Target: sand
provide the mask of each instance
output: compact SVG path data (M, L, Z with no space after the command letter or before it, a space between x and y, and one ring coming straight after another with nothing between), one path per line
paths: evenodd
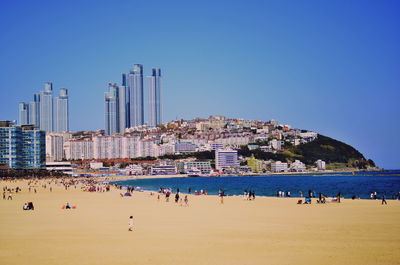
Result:
M341 204L332 203L324 205L296 205L296 198L265 198L257 197L255 201L245 201L239 196L225 198L224 204L220 204L217 196L189 196L189 207L181 207L173 202L173 195L168 203L144 192L134 192L132 197L120 197L118 189L103 193L91 193L72 188L67 191L61 186L53 186L53 193L38 186L38 193L28 192L25 182L9 183L2 181L0 186L23 186L22 193L14 194L13 201L0 199L0 264L205 264L400 264L400 201L389 200L387 205L382 206L380 201L362 200L343 200ZM35 211L23 211L22 206L25 201L32 201L35 207ZM77 210L61 210L62 205L67 201L72 205L77 205ZM128 232L129 215L134 215L134 232Z

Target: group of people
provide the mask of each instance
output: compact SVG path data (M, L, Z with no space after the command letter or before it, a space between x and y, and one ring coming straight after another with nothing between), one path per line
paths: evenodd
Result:
M244 200L255 200L255 192L253 189L253 191L251 190L247 191L249 190L244 190L243 197Z
M23 210L34 210L34 207L32 202L28 202L23 205Z
M285 192L280 190L278 191L277 192L277 197L291 197L291 193L292 192L288 191Z

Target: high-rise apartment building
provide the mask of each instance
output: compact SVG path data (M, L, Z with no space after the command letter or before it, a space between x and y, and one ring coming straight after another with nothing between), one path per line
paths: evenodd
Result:
M138 126L144 124L144 108L143 85L143 66L140 64L135 64L133 68L130 72L127 77L127 85L129 92L129 117L130 119L129 123L130 127Z
M119 87L114 83L109 83L109 91L105 93L105 132L107 135L111 135L120 132L119 125L120 125L119 104Z
M122 86L125 87L125 128L130 128L130 96L128 82L128 78L129 74L123 73L122 76Z
M51 82L45 82L45 89L38 94L34 94L34 100L28 104L23 102L19 104L19 125L28 124L33 125L48 133L55 131L58 132L69 132L69 105L68 92L66 88L60 88L60 95L56 99L55 112L53 116L53 87Z
M158 68L153 68L152 71L152 75L147 77L148 102L148 124L149 126L154 127L162 123L161 110L161 70Z
M0 165L7 165L11 168L44 168L46 156L45 149L45 132L38 129L31 125L27 125L17 126L9 121L0 121Z
M56 103L55 128L56 133L67 132L69 131L69 113L68 96L68 92L66 88L61 88L60 90L60 94L56 99Z
M119 86L119 116L119 132L123 134L124 134L126 127L127 129L126 118L126 113L127 115L126 106L126 87L124 86Z
M105 131L107 135L111 135L115 133L119 133L124 134L126 128L140 126L145 124L144 117L144 104L143 81L143 66L140 64L135 64L132 70L128 73L122 73L122 86L118 86L114 83L109 83L109 91L105 93ZM148 124L153 127L154 127L162 122L161 100L161 70L158 68L152 68L152 75L147 77L148 105Z
M40 127L40 94L34 94L34 101L29 103L29 123L35 125L36 127Z
M52 83L50 82L46 82L45 85L45 90L41 91L40 94L40 129L47 132L53 132L53 90Z
M29 104L24 102L20 102L19 105L19 125L25 125L29 124Z

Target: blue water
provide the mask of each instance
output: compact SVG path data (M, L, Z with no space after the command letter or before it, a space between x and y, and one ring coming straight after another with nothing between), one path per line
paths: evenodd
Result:
M380 198L384 192L388 199L392 199L392 195L400 193L400 170L391 170L383 172L356 172L354 176L350 173L334 173L324 174L292 175L248 176L210 177L184 178L150 179L145 179L118 181L112 183L124 186L138 186L145 190L158 191L159 187L168 188L172 188L174 192L179 188L181 192L187 193L189 186L192 191L204 189L210 194L218 194L219 190L223 189L226 195L242 195L244 190L254 190L257 196L275 196L278 190L291 192L292 197L299 197L302 190L304 196L308 194L308 190L330 196L336 196L340 191L344 198L351 198L353 195L364 199L369 198L371 193L376 191Z

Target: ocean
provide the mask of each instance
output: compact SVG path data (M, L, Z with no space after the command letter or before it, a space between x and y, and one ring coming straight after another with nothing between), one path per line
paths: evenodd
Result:
M160 188L172 188L174 192L179 188L180 192L187 193L190 187L192 192L206 190L208 194L217 195L220 189L224 190L226 195L242 195L245 190L251 190L255 192L256 196L276 196L278 191L290 191L292 197L300 197L300 191L305 197L310 190L317 194L321 193L328 196L335 196L340 192L344 198L350 198L354 196L364 199L369 199L372 192L377 192L378 197L381 197L385 192L387 199L391 199L393 195L397 195L400 191L400 170L389 170L381 172L367 172L343 173L296 174L257 176L242 176L178 178L148 179L144 179L117 181L112 183L119 185L140 187L143 190L156 191Z

